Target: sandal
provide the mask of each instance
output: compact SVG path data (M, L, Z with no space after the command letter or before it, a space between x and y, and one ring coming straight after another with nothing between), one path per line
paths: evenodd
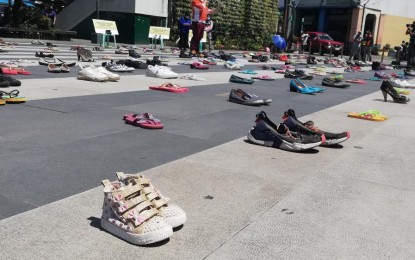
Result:
M351 80L346 80L346 82L352 83L363 84L367 84L367 82L363 80L359 79L353 79Z
M354 112L350 112L348 113L348 117L350 117L367 120L374 121L384 121L388 119L388 117L380 114L382 113L376 110L369 110L359 114L359 113Z
M268 75L260 75L262 76L255 77L251 77L251 79L257 79L261 80L272 81L276 79L272 78Z
M19 96L19 91L17 90L13 90L10 92L0 91L0 96L2 100L3 100L7 103L22 103L26 102L27 99L24 97Z
M150 86L149 89L154 90L159 90L164 91L177 93L181 93L188 92L189 90L188 88L184 88L177 84L173 84L168 82L166 83L165 83L160 86Z
M144 128L149 129L162 129L164 126L159 119L154 118L152 114L148 113L143 113L145 114L127 114L123 116L123 121L124 119L125 123Z
M247 74L251 74L254 75L258 73L253 70L243 70L245 71L241 71L237 73Z
M17 75L18 73L18 71L13 68L0 67L0 73L2 74L13 75Z

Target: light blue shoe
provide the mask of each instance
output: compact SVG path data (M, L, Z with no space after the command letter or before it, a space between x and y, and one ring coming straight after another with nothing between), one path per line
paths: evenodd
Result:
M297 92L303 94L313 94L317 93L317 91L309 88L308 87L304 87L304 85L299 82L295 79L290 82L290 91L293 92Z
M244 70L246 71L241 71L238 73L246 74L250 74L254 75L258 73L253 70Z
M299 79L295 79L298 83L298 84L303 86L303 88L307 88L316 92L316 93L320 93L325 91L326 89L327 88L323 88L312 86L308 86L303 82Z

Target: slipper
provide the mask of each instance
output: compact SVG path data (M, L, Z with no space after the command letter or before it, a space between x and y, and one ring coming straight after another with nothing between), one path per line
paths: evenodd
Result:
M27 99L24 97L19 96L19 91L17 90L13 90L10 92L0 91L0 96L2 100L3 100L7 103L22 103L26 102Z
M164 128L164 126L159 119L154 118L152 114L148 113L143 113L145 114L127 114L123 116L123 121L124 119L125 123L144 128L149 129L160 129Z
M21 67L16 68L12 69L17 71L17 74L24 75L30 75L33 73L29 71L27 71L23 68Z
M373 77L366 79L368 80L375 81L379 81L383 80L377 77L373 76Z
M261 80L272 81L276 79L269 77L271 76L265 75L260 75L262 76L255 77L251 77L251 79L257 79Z
M383 121L388 119L388 117L381 114L379 111L375 110L369 110L361 113L351 112L348 113L348 117L351 117L365 120L376 121Z
M0 73L4 74L13 75L17 75L18 73L18 71L14 69L10 68L1 67L0 69Z
M359 79L353 79L351 80L346 80L346 82L352 83L363 84L367 84L367 82L363 80Z
M179 84L173 84L168 82L166 83L165 83L160 86L150 86L149 89L153 90L157 90L170 92L177 93L184 93L189 91L189 89L188 88L184 88L178 85Z
M258 73L253 70L244 70L246 71L241 71L237 73L248 74L253 74L253 75Z

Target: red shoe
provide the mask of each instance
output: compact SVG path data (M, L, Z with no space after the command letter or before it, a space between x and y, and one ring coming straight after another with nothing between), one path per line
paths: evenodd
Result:
M203 60L202 62L203 64L212 65L217 65L215 64L217 63L213 62L207 60Z
M190 68L192 69L196 69L205 70L209 69L209 67L201 64L197 62L193 62L195 63L190 64Z

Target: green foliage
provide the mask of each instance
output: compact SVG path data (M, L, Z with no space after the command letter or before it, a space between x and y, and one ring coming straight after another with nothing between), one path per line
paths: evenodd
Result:
M216 48L237 49L243 49L258 50L271 43L271 37L276 30L278 19L278 0L220 0L225 5L222 11L212 16L214 23L213 35ZM191 0L177 0L171 2L168 25L171 29L171 39L178 39L177 26L177 20L184 11L191 11ZM209 0L209 7L212 9L218 5L218 0Z

